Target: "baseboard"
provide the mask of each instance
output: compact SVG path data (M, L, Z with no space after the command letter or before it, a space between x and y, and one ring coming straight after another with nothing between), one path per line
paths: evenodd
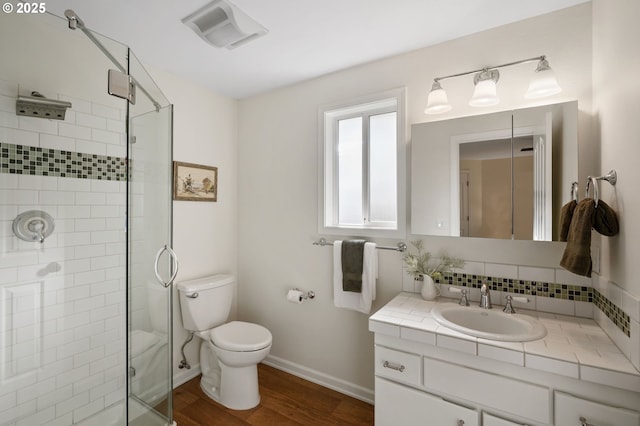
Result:
M178 373L173 375L173 387L174 389L180 386L201 374L200 364L196 364L189 369L181 369Z
M373 405L374 403L374 391L363 387L326 374L306 367L301 365L269 354L263 362L265 364L304 379L336 391L360 400Z

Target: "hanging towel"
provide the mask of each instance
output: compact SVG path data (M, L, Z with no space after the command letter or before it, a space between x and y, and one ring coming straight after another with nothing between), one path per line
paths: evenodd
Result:
M344 240L342 243L341 255L342 273L342 287L343 291L362 293L363 261L365 240Z
M344 308L358 311L366 314L370 314L372 302L376 297L376 281L378 273L378 264L376 244L368 242L364 244L362 272L362 287L360 293L343 290L342 261L342 241L334 241L333 268L334 305L339 308Z
M587 198L580 201L575 208L568 233L567 242L560 264L564 268L576 274L589 277L591 276L592 265L590 252L591 234L596 209L594 199Z
M567 241L570 226L574 211L577 205L577 200L572 200L564 205L561 209L560 226L560 230L559 241Z
M612 208L603 201L599 200L597 208L595 210L593 228L602 235L609 236L614 236L618 234L619 230L619 225L616 213Z

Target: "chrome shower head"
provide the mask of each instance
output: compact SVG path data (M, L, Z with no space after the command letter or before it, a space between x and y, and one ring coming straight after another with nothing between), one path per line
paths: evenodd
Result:
M50 119L65 120L66 109L73 105L69 102L48 99L39 93L34 91L31 96L18 96L16 103L16 114L24 116L35 117Z

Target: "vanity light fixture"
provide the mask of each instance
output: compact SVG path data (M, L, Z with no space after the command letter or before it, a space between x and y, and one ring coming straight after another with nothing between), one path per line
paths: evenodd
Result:
M470 106L478 107L495 105L499 103L499 99L497 95L497 86L496 84L499 78L499 73L497 69L490 70L486 69L474 75L474 83L475 87L473 95L469 102Z
M529 99L550 96L558 93L562 90L558 84L553 71L550 67L545 55L476 70L435 78L429 94L425 114L438 114L450 111L453 107L449 104L447 94L440 84L441 80L473 74L475 87L474 92L469 102L470 106L478 107L495 105L499 103L499 99L497 95L497 83L500 76L498 68L538 61L538 65L530 82L525 98Z

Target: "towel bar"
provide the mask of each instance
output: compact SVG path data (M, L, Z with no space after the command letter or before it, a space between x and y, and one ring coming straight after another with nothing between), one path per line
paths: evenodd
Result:
M585 194L587 198L589 195L589 189L592 184L593 188L595 206L597 209L599 198L597 181L601 180L605 180L614 186L617 182L617 174L615 170L611 170L607 175L596 177L592 176L588 176L587 179Z
M405 252L407 248L406 244L400 241L396 247L376 246L377 249L386 250L392 250L401 252ZM325 246L329 245L333 246L333 242L328 242L325 238L321 238L318 240L313 242L313 245Z

